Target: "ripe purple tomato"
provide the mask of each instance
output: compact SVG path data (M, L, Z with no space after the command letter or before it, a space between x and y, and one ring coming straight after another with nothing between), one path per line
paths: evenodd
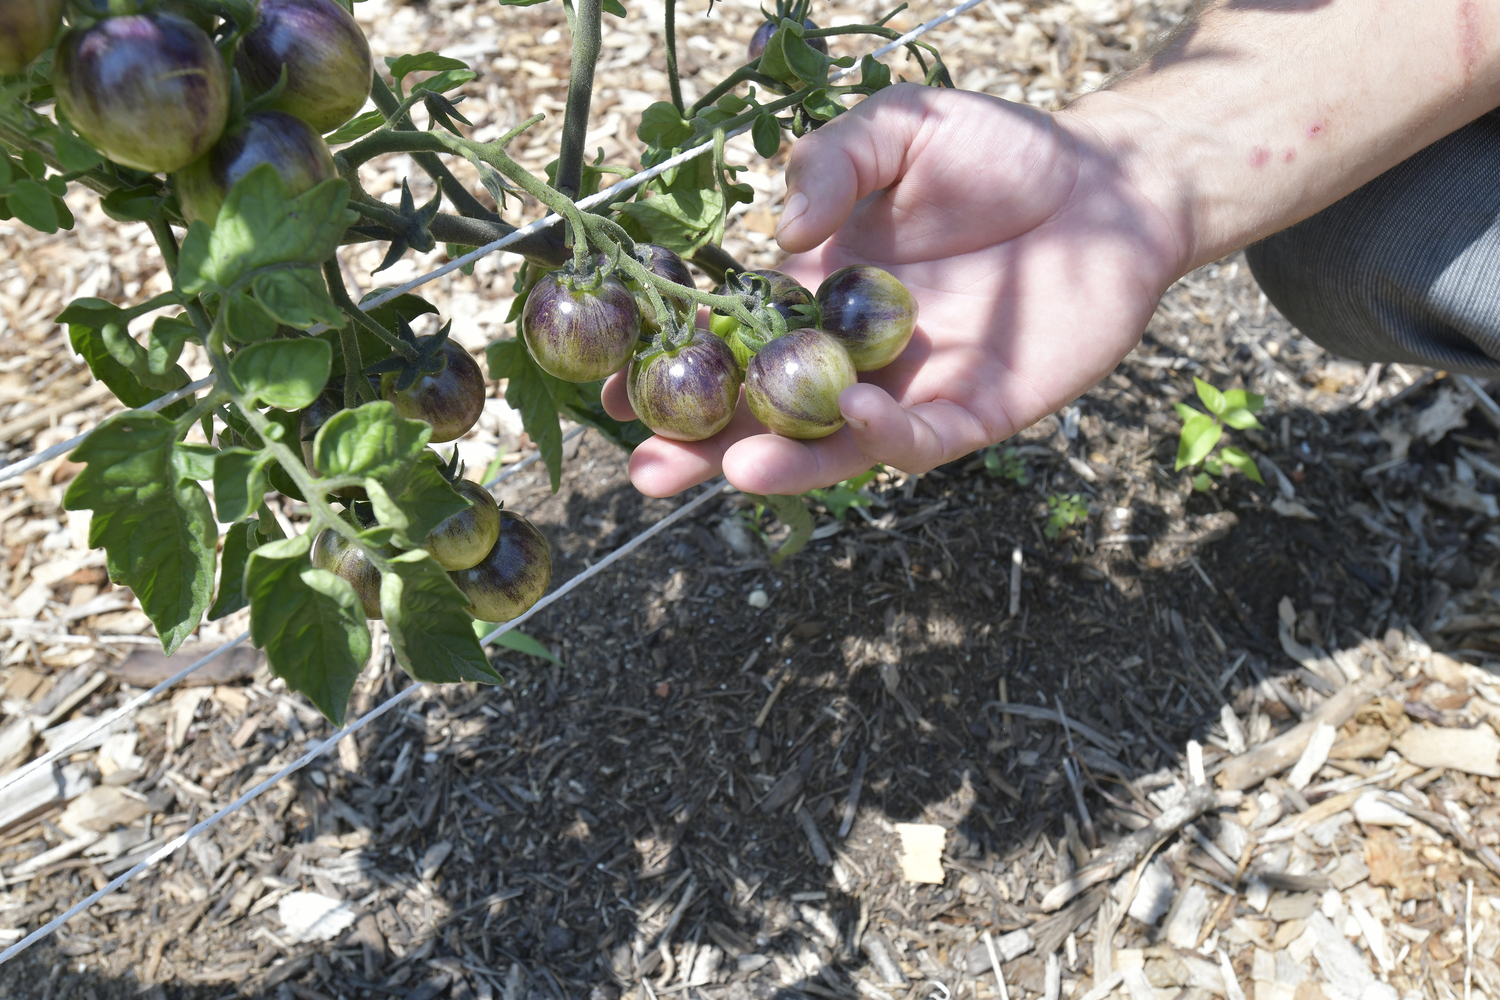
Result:
M63 8L63 0L0 0L0 75L18 74L51 43L60 22Z
M381 573L359 548L331 528L325 528L315 539L311 553L311 563L316 568L327 570L344 579L353 586L368 619L381 619L380 594ZM381 551L383 555L393 556L398 554L393 547Z
M662 352L632 362L627 383L627 392L631 405L639 419L661 437L684 441L703 440L721 431L731 420L738 400L741 374L731 351L722 339L705 330L697 330L689 343L672 352Z
M372 84L373 60L369 44L354 18L336 0L261 0L256 25L241 40L234 60L249 97L263 93L276 85L283 65L288 73L287 85L270 107L298 116L322 134L348 121L365 103Z
M397 391L395 384L400 375L392 371L381 376L382 397L394 404L398 414L405 418L425 421L433 427L430 443L448 442L463 436L474 426L483 410L485 395L484 377L478 365L462 346L446 339L440 349L446 364L437 373L420 375L409 388ZM419 349L431 337L421 337L417 342Z
M530 291L522 315L522 332L530 353L544 371L568 382L583 383L605 378L624 366L632 355L641 331L641 315L634 296L618 277L598 274L578 276L565 269L546 274Z
M788 437L806 440L821 438L838 430L846 423L838 405L839 394L858 380L847 352L836 339L819 330L804 327L770 341L753 356L746 372L745 385L747 401L754 416L773 432Z
M501 524L500 510L493 496L481 485L461 478L453 485L458 494L470 503L470 507L446 518L428 534L423 545L444 569L452 571L467 569L480 563L491 550L498 538Z
M756 30L749 44L748 55L749 59L756 59L763 53L771 38L779 27L779 21L766 21ZM816 50L826 55L828 51L825 39L819 38L805 39L809 45ZM819 26L810 20L803 20L804 27L808 29L815 29Z
M473 567L450 573L450 577L471 602L466 611L475 618L491 622L508 622L529 610L542 596L550 582L552 563L550 548L545 538L525 517L501 508L499 538L483 560Z
M107 18L86 29L71 29L59 43L52 73L57 104L79 134L112 160L132 168L152 172L172 172L181 169L206 152L221 136L229 110L230 86L225 64L209 36L194 23L167 12Z
M833 272L818 286L817 301L822 319L822 329L837 339L846 348L857 371L872 371L883 367L899 356L910 340L917 320L918 306L910 291L890 273L874 266L848 266Z
M260 111L247 116L237 128L226 133L210 151L173 176L173 181L185 219L190 223L199 220L213 226L224 200L235 183L257 165L271 162L283 180L288 196L294 197L337 174L330 151L320 135L300 119L281 111Z

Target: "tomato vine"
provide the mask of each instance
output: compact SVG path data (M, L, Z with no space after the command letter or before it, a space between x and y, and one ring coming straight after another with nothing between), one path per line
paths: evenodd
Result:
M872 58L829 57L823 38L848 35L899 38L888 22L905 4L870 25L812 27L807 0L779 1L761 50L686 107L677 66L675 2L664 6L668 96L641 113L642 169L683 160L642 182L600 187L635 174L628 166L587 161L585 145L604 17L627 15L618 0L565 0L573 57L557 159L540 178L506 151L542 119L534 116L491 142L470 138L456 91L477 77L465 63L430 51L389 58L377 69L348 7L337 0L178 0L171 11L148 0L0 0L0 216L49 234L75 225L64 197L73 184L95 191L111 219L146 223L172 277L172 290L131 306L80 297L56 318L92 372L128 409L105 420L72 454L84 467L65 492L65 507L93 511L88 543L106 550L110 579L132 589L171 654L203 621L250 608L250 635L275 672L337 722L372 649L368 617L383 618L398 662L419 681L497 681L473 617L519 616L545 589L551 558L515 512L502 511L497 534L462 558L430 537L483 507L429 445L472 427L477 405L451 426L411 395L446 379L460 385L463 363L437 338L413 338L409 322L437 309L416 294L354 302L335 255L341 245L374 242L388 246L377 272L443 242L453 254L506 239L526 261L515 281L517 336L491 343L485 356L559 487L564 415L630 449L652 430L604 414L598 377L632 361L631 398L661 433L688 439L723 427L754 354L796 329L818 323L818 309L790 314L774 306L768 277L755 278L720 248L730 209L755 197L726 158L727 137L748 130L763 157L894 81L889 68ZM541 287L581 301L615 287L623 350L601 367L547 365L522 313ZM388 154L408 154L437 190L420 206L407 186L394 206L366 191L360 169ZM139 408L190 384L180 360L187 343L202 346L215 374L212 387L152 412ZM287 538L266 503L275 492L307 503L306 532ZM917 40L905 44L924 84L952 86L937 50ZM501 216L513 199L534 199L561 223L518 230ZM807 331L847 383L855 370L839 331ZM702 413L670 409L661 398L699 391L681 372L701 372ZM450 162L470 163L493 207L455 177ZM915 320L914 308L883 335L898 354ZM711 308L725 329L693 330L697 307ZM481 577L505 580L506 598L475 595ZM684 258L720 284L712 293L694 286ZM592 351L593 331L573 331L569 350ZM139 332L132 323L167 306L178 309ZM283 31L281 19L296 17L309 37ZM419 131L410 113L421 104L432 124ZM345 552L369 569L355 580ZM836 406L815 429L840 421ZM231 524L221 545L214 522Z

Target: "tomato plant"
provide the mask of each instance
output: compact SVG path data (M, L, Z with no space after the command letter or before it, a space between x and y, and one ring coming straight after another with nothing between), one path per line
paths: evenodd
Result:
M561 416L588 424L627 449L656 432L688 440L713 436L729 421L748 371L751 407L777 431L807 436L841 424L836 395L856 377L840 335L879 326L877 367L905 346L885 315L845 315L824 333L813 293L774 271L750 272L719 248L730 209L755 197L724 156L728 136L749 130L762 157L893 81L891 69L872 58L831 57L828 36L900 37L886 22L815 28L806 0L779 4L753 55L689 106L678 83L674 0L664 4L668 92L636 121L644 169L682 160L581 208L607 174L631 174L631 167L584 161L604 15L626 16L618 0L573 0L571 71L557 160L544 179L522 168L506 151L541 115L488 142L469 136L456 93L477 76L463 61L424 51L375 60L343 0L86 0L5 0L0 5L0 215L48 234L75 224L64 197L75 184L94 190L112 219L146 224L173 279L170 290L132 303L77 298L56 317L93 373L128 409L105 420L72 453L83 467L65 492L66 508L91 510L89 544L104 548L111 580L132 590L170 654L203 622L249 607L251 640L265 651L270 668L337 722L372 649L368 618L383 618L397 662L420 681L497 681L473 621L512 621L535 604L550 583L551 550L536 526L445 466L429 445L467 435L484 408L486 372L447 335L458 316L423 338L409 324L435 308L415 293L352 300L334 252L343 244L377 242L388 248L378 272L410 252L501 241L523 257L512 315L517 334L488 346L488 378L502 381L557 489L562 461ZM395 153L409 156L439 192L423 205L404 187L393 205L363 189L366 166ZM600 405L600 379L629 364L629 390L646 423L612 421ZM517 189L555 213L553 223L518 231L501 217ZM922 83L952 86L932 46L906 41L903 48ZM288 538L269 504L278 492L307 504L308 530ZM200 345L212 368L212 385L192 387L180 361L186 344ZM901 298L893 278L871 275L867 307L878 310ZM465 161L497 206L460 183L450 165ZM700 307L716 314L714 331L692 329ZM789 518L797 498L766 498ZM432 126L418 131L411 112L420 103ZM699 291L690 263L718 290Z

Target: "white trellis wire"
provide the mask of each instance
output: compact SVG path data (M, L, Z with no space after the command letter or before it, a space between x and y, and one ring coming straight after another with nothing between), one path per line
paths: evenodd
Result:
M112 892L322 754L347 735L357 732L427 685L413 684L344 728L132 868L0 954L0 965L11 959L105 895ZM488 633L481 641L486 645L564 596L721 492L724 486L722 479L714 481L704 492L540 600L528 612ZM12 773L0 777L0 791L58 758L87 738L147 702L249 637L245 632L103 717L68 741ZM362 310L374 308L562 220L555 212L359 305ZM712 141L687 150L577 203L580 209L589 209L714 149ZM0 469L0 485L78 446L91 434L91 430ZM968 0L870 53L875 57L883 56L977 5L982 0ZM213 384L212 374L139 407L154 412ZM540 458L538 451L505 470L485 486L491 488ZM853 67L830 73L831 80L853 72ZM565 442L583 431L581 426L568 433ZM730 134L749 131L749 125Z
M128 882L246 805L261 794L331 749L343 738L362 729L429 685L414 683L308 750L300 757L239 796L233 801L158 849L146 858L58 916L0 953L0 966L57 929L78 913ZM725 483L717 478L698 496L679 507L628 542L542 598L528 612L509 622L502 624L482 640L486 644L522 623L636 550L648 540L722 494Z

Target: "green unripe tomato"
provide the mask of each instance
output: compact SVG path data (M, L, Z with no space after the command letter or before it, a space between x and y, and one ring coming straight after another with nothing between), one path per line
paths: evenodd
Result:
M64 4L62 0L0 0L0 75L18 74L50 44L60 23Z
M483 561L494 546L499 536L501 521L501 512L493 496L481 485L468 480L459 480L453 487L470 504L469 508L448 517L429 533L423 545L444 569L451 571L468 569Z
M360 600L366 619L381 619L380 594L381 574L360 549L331 528L325 528L315 539L311 553L312 566L334 573L351 584ZM397 554L393 548L382 549L382 556L393 556Z

